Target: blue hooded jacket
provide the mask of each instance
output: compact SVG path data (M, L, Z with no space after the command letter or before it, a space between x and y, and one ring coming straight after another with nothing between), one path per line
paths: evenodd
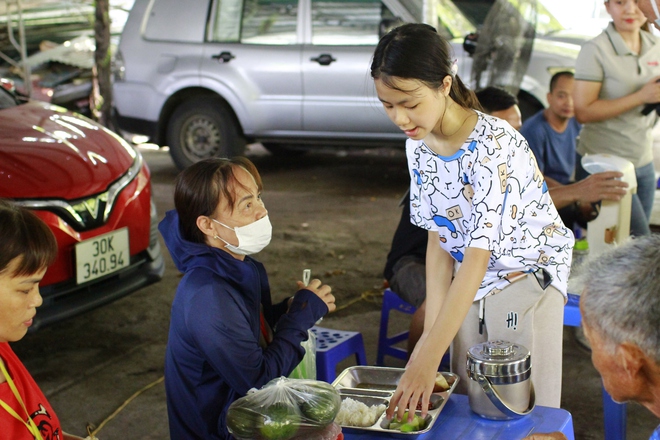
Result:
M242 261L219 249L185 240L180 234L177 211L169 211L158 226L176 266L184 275L180 282L172 305L170 326L165 361L165 384L171 438L179 440L196 439L231 439L226 427L226 414L228 406L252 388L259 388L276 377L289 375L302 359L304 352L301 342L308 338L307 330L328 311L326 304L311 291L304 289L297 292L287 312L285 302L272 306L268 279L263 265L248 256ZM272 342L265 348L259 345L261 305L266 319L274 330Z

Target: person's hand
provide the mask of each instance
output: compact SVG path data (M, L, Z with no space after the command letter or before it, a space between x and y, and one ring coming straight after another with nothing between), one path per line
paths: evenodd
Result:
M645 104L660 103L660 81L660 76L658 76L653 78L649 81L638 91L639 95Z
M332 295L331 291L331 287L327 285L323 285L319 279L313 279L307 286L301 281L297 281L297 283L299 290L306 289L313 292L315 294L322 300L326 303L329 312L333 312L336 308L334 295Z
M624 175L620 172L616 171L608 171L594 174L593 174L582 180L575 183L575 189L578 196L578 202L585 204L595 203L604 200L619 201L626 193L627 183L619 179Z
M563 433L559 432L551 432L553 433L539 434L534 434L530 436L525 437L523 440L567 440L567 438Z
M413 361L408 364L404 373L401 377L386 411L386 417L391 420L397 408L396 418L401 421L405 412L408 409L408 421L412 421L419 403L421 403L421 417L425 418L428 411L428 405L434 386L438 366L428 361L425 353L419 352ZM423 345L418 343L417 347Z

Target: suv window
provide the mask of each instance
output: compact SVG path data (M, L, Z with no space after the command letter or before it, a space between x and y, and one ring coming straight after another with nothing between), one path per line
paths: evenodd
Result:
M159 41L198 42L203 40L204 33L204 29L199 27L195 28L188 26L180 25L182 23L197 23L197 8L192 7L188 8L181 8L179 4L180 0L162 0L156 1L152 0L149 5L149 9L146 15L150 19L146 20L143 35L145 39ZM179 25L172 25L177 22Z
M239 41L240 31L240 22L243 0L221 0L216 3L214 26L211 30L211 34L208 40L215 42L235 42Z
M285 45L297 43L297 0L219 0L216 5L214 25L210 35L210 40L214 42L240 42L246 44Z
M317 45L376 45L379 40L379 29L384 20L394 20L394 15L378 0L312 0L312 44Z

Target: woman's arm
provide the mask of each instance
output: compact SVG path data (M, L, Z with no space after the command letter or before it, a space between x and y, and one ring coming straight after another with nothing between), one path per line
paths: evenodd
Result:
M428 307L438 310L436 317L429 331L424 330L427 336L423 342L418 344L419 349L415 358L408 365L390 402L387 412L387 417L391 418L398 404L397 418L401 418L406 409L410 408L409 416L413 415L418 402L422 402L422 418L427 414L426 404L429 400L432 392L437 370L442 357L462 324L467 314L486 272L491 254L490 251L476 248L467 248L460 268L440 304L438 309L438 302L429 305L429 300L439 293L438 286L433 285L431 290L427 284L427 315L431 324L432 319ZM439 257L437 261L439 268L445 267L447 257ZM438 282L442 280L442 274L437 280L432 274L429 280ZM434 270L433 266L427 266L427 273Z
M573 94L576 119L581 123L596 122L602 121L613 118L638 106L648 103L655 103L660 102L660 83L655 82L660 78L660 76L652 79L637 91L622 97L614 99L599 99L599 94L602 87L602 82L577 80L576 79Z

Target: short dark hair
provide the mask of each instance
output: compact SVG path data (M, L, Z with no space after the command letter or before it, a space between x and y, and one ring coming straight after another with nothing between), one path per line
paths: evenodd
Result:
M555 87L558 80L562 77L567 77L574 78L574 73L570 71L561 71L556 73L551 77L549 90L551 94L552 93Z
M54 234L44 222L32 212L26 208L17 205L6 199L0 199L0 273L5 272L11 262L17 258L21 258L12 275L30 275L46 268L56 260L58 250Z
M502 88L494 86L490 86L476 92L476 95L481 105L486 113L490 113L505 110L518 104L518 100L514 95Z
M205 236L199 229L196 224L198 216L211 216L216 209L219 203L220 194L224 197L232 210L234 206L235 185L242 186L238 181L234 173L235 168L241 167L253 176L260 192L263 187L261 178L254 164L248 159L244 157L228 158L211 158L200 161L183 170L176 178L175 183L174 204L179 217L179 229L183 238L189 241L197 243L205 243Z

